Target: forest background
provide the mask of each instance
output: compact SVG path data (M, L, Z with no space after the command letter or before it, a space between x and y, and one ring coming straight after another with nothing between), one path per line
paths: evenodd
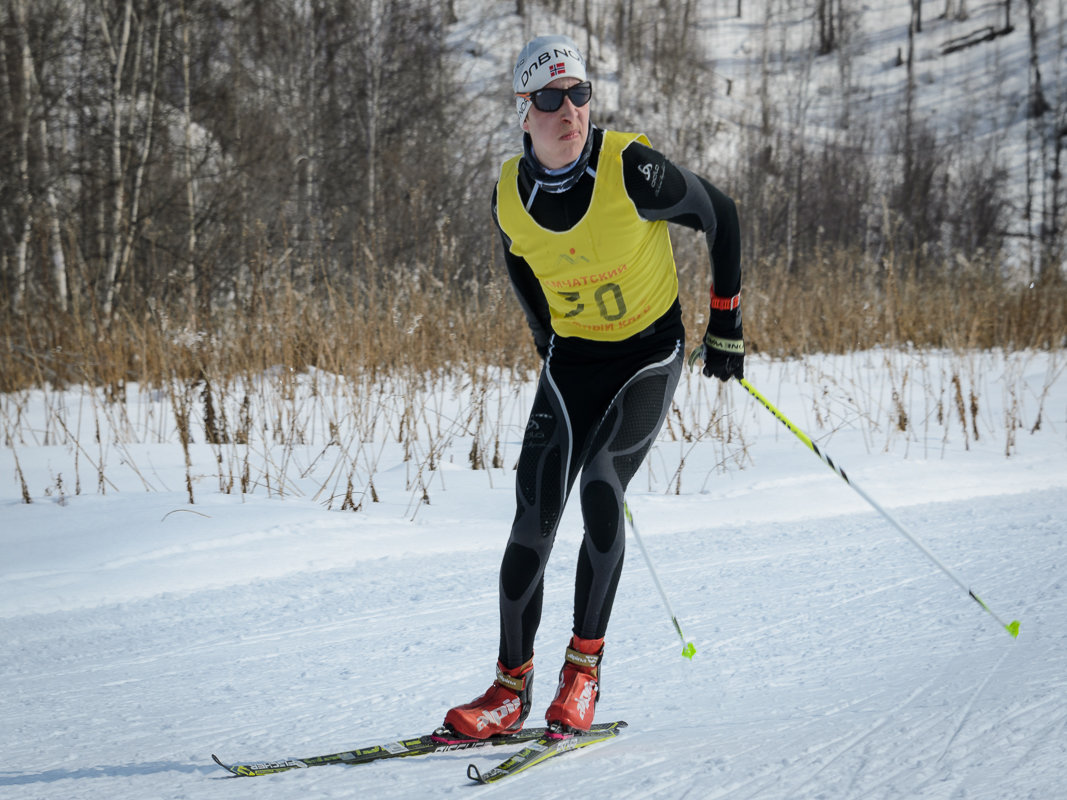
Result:
M745 326L750 352L779 356L843 352L883 345L943 348L1063 348L1067 335L1063 146L1067 133L1064 0L929 0L865 3L855 0L501 0L495 3L425 0L182 0L170 4L142 1L2 0L0 15L0 326L4 353L0 392L86 383L118 399L130 382L153 387L180 381L210 416L212 388L280 366L345 375L411 370L423 375L489 365L527 375L538 359L510 291L487 205L499 162L519 145L507 78L521 41L546 29L569 33L585 48L595 88L593 120L610 127L643 130L668 156L710 179L736 199L742 212ZM702 331L709 272L702 237L679 230L675 240L689 333Z

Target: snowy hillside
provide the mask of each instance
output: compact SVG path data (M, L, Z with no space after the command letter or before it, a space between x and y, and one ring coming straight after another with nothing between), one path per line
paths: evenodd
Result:
M835 49L821 56L816 49L818 23L811 2L703 0L692 4L693 28L708 76L698 92L701 110L664 112L668 100L657 95L646 64L630 63L620 86L617 43L597 35L617 13L617 3L595 1L553 14L549 3L527 3L525 20L514 14L515 3L490 0L454 0L459 21L451 27L450 41L466 86L492 124L490 148L501 157L515 150L519 134L508 98L510 73L516 52L528 37L548 32L565 32L586 48L596 88L593 120L613 127L657 132L659 143L669 146L677 133L681 149L669 153L680 162L699 165L721 182L737 168L743 138L759 130L768 116L777 139L802 140L816 153L825 144L847 150L859 146L884 158L884 171L895 169L891 156L907 104L910 0L839 3ZM1004 174L1007 229L1015 240L1036 234L1051 185L1042 159L1051 156L1050 131L1063 129L1067 95L1067 7L1061 2L1038 4L1036 59L1049 112L1040 119L1027 118L1034 84L1027 4L925 1L922 5L922 30L913 38L913 118L934 133L941 157L962 165L971 162L995 164ZM697 128L706 151L686 150ZM1026 263L1025 255L1016 248L1012 264ZM583 25L584 18L593 21L593 32ZM659 35L649 26L644 35Z

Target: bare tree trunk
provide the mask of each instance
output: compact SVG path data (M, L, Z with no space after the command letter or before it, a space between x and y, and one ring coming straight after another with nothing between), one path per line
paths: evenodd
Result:
M17 108L14 91L11 85L9 73L7 69L0 68L0 113L0 125L13 126L12 119L17 112ZM0 235L4 235L9 239L14 240L13 232L10 225L11 221L9 213L0 213ZM5 248L0 247L0 281L6 281L8 276L9 254ZM0 64L8 64L6 41L8 37L0 36Z
M818 40L818 52L822 55L832 52L835 46L835 26L833 0L817 0L816 9L816 15L819 23Z
M61 310L66 311L68 307L68 290L66 266L60 230L58 202L53 184L50 160L47 114L42 102L37 128L39 153L39 166L47 216L51 262L50 282L54 301ZM30 49L27 24L27 10L25 0L18 0L16 7L16 32L22 57L23 117L27 126L36 105L35 98L43 95ZM20 158L20 177L25 179L24 189L31 201L28 209L30 213L24 221L23 231L24 237L31 229L32 202L33 192L29 185L28 162ZM22 283L18 290L20 294L25 291L29 267L26 261L25 238L21 238L18 246ZM20 143L28 149L28 127Z
M922 0L912 0L911 7L911 20L908 28L906 70L905 105L905 132L903 145L904 149L904 164L903 175L906 182L911 180L913 151L913 125L915 84L914 75L914 42L919 23L917 6Z
M595 58L593 54L593 39L594 27L590 7L590 0L584 0L583 7L583 23L586 33L586 41L584 53L587 65L591 65L595 63Z
M378 227L378 177L376 165L379 159L378 148L378 126L380 102L383 95L382 86L383 79L381 66L384 61L384 38L385 30L384 11L381 0L371 0L368 4L369 23L367 30L365 57L367 65L366 125L367 159L366 179L367 185L367 221L372 232ZM368 244L375 260L378 256L375 241Z
M122 99L123 73L129 42L132 13L132 0L125 0L122 23L118 42L113 42L103 10L101 14L101 24L109 52L113 72L111 91L111 178L113 190L107 265L105 279L105 299L102 310L105 321L111 319L118 290L118 273L120 262L123 220L125 215L126 200L122 166Z
M301 126L300 131L305 156L302 160L303 183L301 195L303 207L300 223L303 232L300 237L305 243L307 253L321 241L316 221L319 199L317 191L320 167L326 154L322 150L322 132L326 126L322 118L325 114L321 103L308 103L305 124ZM305 67L294 80L294 87L304 96L317 96L320 77L316 53L318 49L317 34L313 19L309 21L300 34L304 37ZM304 278L310 283L310 275Z
M49 142L47 120L42 110L39 126L39 138L41 154L41 167L45 184L45 199L48 217L49 248L51 260L51 278L53 299L62 311L68 311L68 291L67 271L60 227L58 202L53 182L48 147Z
M32 59L28 41L26 0L19 0L16 4L16 24L20 53L20 102L12 104L12 108L19 109L17 154L18 194L18 206L21 226L17 236L15 248L15 272L11 300L12 308L17 309L22 305L27 291L28 279L27 251L32 228L32 214L33 198L29 168L29 142L30 120L32 112L31 85Z
M1038 275L1043 278L1060 268L1057 249L1058 182L1060 178L1058 167L1060 144L1056 121L1049 121L1047 115L1052 108L1045 96L1040 66L1038 0L1027 0L1030 53L1030 94L1028 106L1028 113L1039 150L1037 175L1040 181L1040 213L1037 233L1038 239Z
M249 210L249 192L250 178L248 170L242 169L237 172L236 179L238 183L239 209L237 216L237 229L239 237L237 264L233 280L233 292L235 300L239 303L243 300L248 304L245 309L254 314L255 295L251 290L252 284L249 249L251 222ZM230 72L238 82L238 97L241 96L244 82L242 66L245 46L242 36L236 36L233 45L233 51L230 57ZM234 126L233 133L236 153L243 154L247 147L244 114L239 112L234 114ZM237 100L238 108L241 101Z
M1067 119L1061 119L1061 123L1053 134L1053 148L1052 167L1050 171L1051 195L1046 238L1048 243L1046 250L1047 256L1043 261L1049 277L1062 277L1062 269L1064 249L1063 233L1060 221L1062 217L1062 158L1064 142L1067 137Z
M184 0L180 5L182 32L183 117L184 127L184 146L183 169L184 174L187 210L187 224L185 257L186 263L186 288L190 311L192 315L191 323L195 326L197 313L199 309L198 297L208 295L208 286L199 287L196 263L197 238L196 233L196 207L197 201L193 165L193 149L190 74L190 27Z
M768 2L764 8L764 20L762 34L759 94L761 119L760 130L765 137L771 133L771 106L769 88L769 84L772 79L770 67L770 54L771 42L769 41L771 33L773 9L772 4Z
M157 98L158 76L158 68L161 46L161 36L166 5L160 4L152 49L150 88L147 100L147 116L145 125L144 140L141 149L141 155L135 172L130 200L129 222L126 229L117 279L119 286L123 283L131 261L133 244L136 232L139 215L140 201L146 168L153 145L154 113Z
M1030 48L1030 72L1031 82L1028 112L1032 119L1043 116L1050 108L1043 91L1038 42L1037 4L1036 0L1027 0Z
M16 32L22 57L23 119L27 127L25 131L20 131L20 142L25 148L20 158L20 179L24 179L23 189L29 202L27 216L24 220L23 233L18 246L22 284L18 290L20 294L26 290L29 266L26 262L26 238L32 227L33 199L34 194L29 182L28 161L22 162L28 151L29 136L28 128L32 113L37 104L36 99L44 95L37 75L29 42L27 9L25 0L18 0L16 6ZM40 177L44 196L51 263L50 280L54 303L65 312L68 306L68 291L66 267L59 222L58 202L53 184L50 156L47 112L42 101L37 126L39 154L38 159Z

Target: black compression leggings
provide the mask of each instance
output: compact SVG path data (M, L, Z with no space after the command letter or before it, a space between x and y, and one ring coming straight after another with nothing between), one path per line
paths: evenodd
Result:
M681 372L682 342L677 340L672 350L661 347L642 356L608 360L578 356L564 351L550 353L541 375L519 457L516 484L517 511L500 570L500 659L505 667L517 667L533 657L534 639L541 617L544 572L564 506L579 472L581 476L579 493L585 532L578 560L574 601L574 633L581 638L599 638L605 635L622 567L625 542L623 499L625 490L656 437L668 411Z

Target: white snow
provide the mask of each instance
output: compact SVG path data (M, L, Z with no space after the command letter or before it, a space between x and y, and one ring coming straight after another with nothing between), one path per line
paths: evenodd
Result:
M565 757L495 788L471 789L464 773L469 760L488 767L506 749L231 780L209 757L244 760L334 752L431 730L450 706L480 694L492 679L497 634L496 573L512 513L513 473L530 383L501 394L505 468L474 471L465 466L472 439L459 433L446 441L428 481L429 505L412 501L413 472L394 436L383 435L374 483L379 498L355 513L326 509L306 465L324 442L290 448L294 469L290 493L219 493L215 450L193 447L194 506L186 501L183 460L162 398L130 389L125 434L103 433L111 448L103 494L87 461L105 448L84 434L81 452L56 432L55 409L91 420L89 395L77 389L3 398L7 432L21 407L21 436L0 450L0 642L0 796L10 798L438 797L490 792L499 797L902 798L1052 798L1067 781L1067 586L1067 380L1062 353L968 354L876 352L784 362L749 358L749 379L1004 619L1022 622L1015 640L744 391L688 375L679 390L674 432L726 418L731 438L686 442L666 431L630 487L629 504L679 620L699 650L688 662L638 549L631 545L608 639L598 719L626 719L631 725L616 741ZM545 614L538 640L534 722L544 713L567 640L580 517L568 509L547 574ZM951 403L937 421L937 401L953 373L980 405L966 435ZM469 413L471 394L431 386L417 402L448 421ZM911 424L907 432L891 430L893 385L902 386ZM22 504L14 456L35 502ZM329 449L316 470L328 473L338 449ZM79 451L81 495L72 488Z

